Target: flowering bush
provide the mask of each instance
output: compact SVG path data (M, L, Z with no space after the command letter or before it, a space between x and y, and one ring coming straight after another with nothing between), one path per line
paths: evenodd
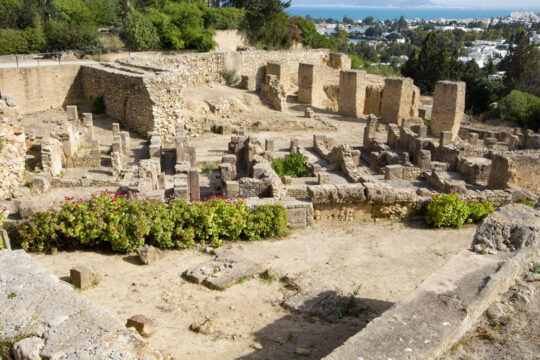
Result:
M203 243L209 242L219 246L224 239L234 241L242 239L251 240L286 234L287 214L281 205L260 206L252 210L246 204L244 200L236 200L214 197L189 204L183 200L166 201L130 199L110 193L105 193L86 200L70 198L66 198L59 208L33 214L17 228L17 239L23 249L39 251L52 251L56 249L95 248L110 249L116 252L128 252L147 243L162 248L187 248L198 242Z
M459 228L466 222L470 223L475 222L479 222L493 212L493 204L490 202L467 200L461 200L458 192L453 194L433 195L431 201L427 204L425 222L436 227L452 227Z

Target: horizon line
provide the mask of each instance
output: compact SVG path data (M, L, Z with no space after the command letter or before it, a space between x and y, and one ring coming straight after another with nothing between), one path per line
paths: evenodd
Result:
M337 5L325 4L319 5L291 5L287 8L356 8L397 9L445 9L449 10L453 9L458 10L501 10L514 11L518 10L522 11L526 10L530 12L540 12L540 8L519 7L513 8L487 7L450 7L441 5L413 6L381 6L359 5L345 5L341 4Z

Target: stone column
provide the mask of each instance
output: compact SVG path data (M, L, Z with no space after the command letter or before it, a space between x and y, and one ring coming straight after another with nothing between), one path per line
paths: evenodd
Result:
M274 144L275 146L274 140L265 139L265 151L273 152L274 150Z
M401 125L403 119L408 118L417 114L417 97L413 80L409 78L387 78L385 81L385 86L383 92L381 107L381 117L383 122L387 124L393 123Z
M200 190L199 175L199 171L197 168L193 167L189 170L188 175L188 183L191 201L192 200L200 199Z
M192 168L196 168L197 167L196 148L192 146L188 148L190 165Z
M73 121L78 122L78 111L77 106L73 105L68 105L67 107L66 105L66 110L68 121Z
M91 113L84 113L82 114L83 120L83 134L85 138L85 139L89 144L93 140L95 136L93 122L93 118Z
M363 141L363 145L365 149L369 149L370 144L370 139L375 133L378 122L377 118L373 115L369 115L368 121L364 130Z
M349 70L340 72L339 93L338 106L339 104L339 113L345 116L358 117L363 114L365 105L366 87L366 71Z
M434 136L439 136L441 131L451 131L453 135L453 141L457 138L462 120L464 115L465 103L465 96L466 86L464 82L440 81L436 85L435 90L431 120L431 131Z
M321 65L302 63L299 64L298 79L298 101L301 103L308 104L314 107L322 107L324 106L323 102L326 97L323 87L323 70Z
M120 124L118 123L113 123L112 126L113 136L119 135L120 131Z

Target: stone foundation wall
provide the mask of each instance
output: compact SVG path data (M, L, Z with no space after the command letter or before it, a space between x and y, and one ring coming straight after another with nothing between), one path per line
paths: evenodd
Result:
M18 117L18 113L17 104L14 99L4 97L0 102L0 196L0 200L12 197L19 187L24 185L24 178L26 151L24 128Z
M154 114L153 103L144 76L115 69L97 65L95 66L81 66L81 84L82 96L86 102L92 103L97 98L101 96L104 98L107 114L115 119L119 120L125 127L143 134L154 130Z
M78 76L81 65L71 64L64 65L11 68L0 68L0 88L3 94L8 94L12 97L17 100L19 111L22 114L50 109L52 107L61 107L68 104L76 104L80 99L80 88L78 85Z

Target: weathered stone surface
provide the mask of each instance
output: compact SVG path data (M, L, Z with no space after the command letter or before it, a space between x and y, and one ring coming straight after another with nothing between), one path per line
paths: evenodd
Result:
M41 360L40 354L41 350L44 346L44 340L38 337L29 337L15 343L13 347L13 354L16 360Z
M156 325L154 321L143 315L139 314L131 317L127 320L126 325L127 328L135 328L140 335L144 337L151 336L155 331L155 327Z
M464 82L440 81L436 84L435 89L431 121L431 131L434 136L439 136L442 131L451 131L454 141L458 136L459 131L464 114L465 104L465 96L466 86Z
M362 202L366 200L365 187L360 184L342 184L338 185L328 184L326 185L320 185L308 186L308 195L314 204L344 203L349 203Z
M41 358L52 359L73 359L77 360L90 359L127 359L134 360L151 359L162 360L159 352L151 347L132 329L126 329L120 320L107 311L88 301L69 285L61 281L22 250L13 251L3 250L0 254L0 315L2 322L0 329L0 339L14 339L24 329L42 339L44 344L39 354Z
M158 261L161 256L161 251L153 246L145 245L144 246L136 249L135 251L141 263L147 265L152 264Z
M487 217L478 228L471 246L475 251L483 253L490 250L503 251L516 251L524 247L533 246L537 246L540 238L540 211L525 205L516 204L506 206Z
M451 349L459 340L476 322L483 312L511 286L518 275L538 253L538 249L531 248L511 254L489 255L480 255L467 250L462 251L422 283L415 292L370 323L366 327L323 359L329 360L342 360L419 359L437 359Z
M78 265L70 270L70 278L73 285L79 289L83 290L92 286L96 284L98 280L96 274L93 269L87 266L83 265Z
M11 246L8 234L6 230L4 229L0 229L0 245L2 245L2 248L0 249L4 249L11 250Z
M215 259L208 261L185 271L182 275L186 280L199 284L202 284L211 289L222 290L236 283L243 278L251 276L259 271L259 265L247 260L240 256L232 253L224 252L219 252Z

